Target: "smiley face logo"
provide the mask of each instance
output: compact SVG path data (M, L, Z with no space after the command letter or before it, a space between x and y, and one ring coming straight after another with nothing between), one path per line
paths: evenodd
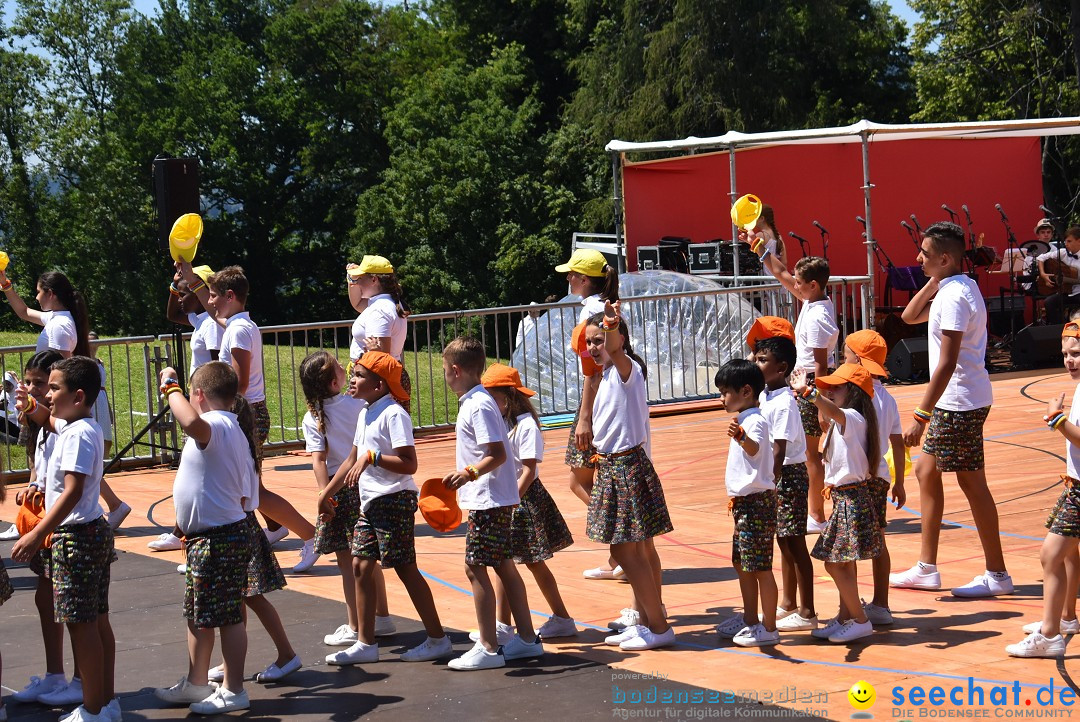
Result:
M873 706L876 701L876 692L873 686L863 680L858 680L848 691L848 699L853 708L860 710L866 710Z

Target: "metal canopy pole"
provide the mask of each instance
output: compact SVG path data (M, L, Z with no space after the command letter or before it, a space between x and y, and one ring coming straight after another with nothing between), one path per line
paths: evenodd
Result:
M864 215L866 223L866 238L865 243L867 255L867 268L868 282L864 288L862 315L863 328L873 328L874 323L875 289L874 250L875 245L872 227L872 208L871 193L873 185L870 181L870 174L868 144L869 132L865 130L860 133L861 137L863 177L864 209Z
M728 147L729 151L729 183L730 187L729 198L729 207L733 206L737 198L736 181L736 169L735 146L731 143ZM738 240L738 228L732 223L732 236L733 270L734 286L738 288L740 271L739 260L739 256L737 244Z
M622 189L622 172L623 154L612 151L611 156L613 179L613 198L617 261L617 269L619 274L625 273L627 269L627 260L624 253L624 211Z

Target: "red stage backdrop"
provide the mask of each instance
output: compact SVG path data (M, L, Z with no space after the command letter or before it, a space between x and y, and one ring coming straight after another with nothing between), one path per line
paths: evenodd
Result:
M923 227L949 217L940 205L944 203L960 214L961 227L965 227L961 205L968 204L976 234L985 232L985 243L1003 251L1008 239L994 204L1001 203L1020 242L1030 239L1041 213L1037 206L1043 202L1039 138L914 140L869 143L874 236L896 266L916 265L917 249L899 223L915 213ZM817 220L830 231L829 261L834 275L866 275L866 255L856 217L863 214L861 143L776 146L735 151L738 194L753 193L773 207L792 263L802 255L798 243L787 235L792 230L811 241L811 254L822 255L821 236L811 222ZM624 165L625 225L629 267L636 269L638 245L655 245L662 236L689 237L693 243L731 237L728 152L720 152ZM989 295L997 295L1003 276L990 276L981 268L980 285ZM884 275L876 271L878 305L884 304ZM904 304L908 294L894 292L894 303Z

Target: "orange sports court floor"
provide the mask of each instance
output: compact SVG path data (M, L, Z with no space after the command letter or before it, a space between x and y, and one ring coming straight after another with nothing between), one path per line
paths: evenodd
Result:
M672 648L630 654L602 644L605 625L629 602L630 586L618 582L585 580L581 572L606 560L606 549L585 539L585 507L568 491L562 458L568 431L561 428L544 432L547 449L540 476L558 503L578 541L550 562L570 611L582 628L579 637L545 643L548 649L572 654L612 667L611 716L622 718L700 719L750 715L723 704L724 692L833 719L874 716L879 719L1070 716L1076 700L1072 652L1062 661L1008 658L1003 647L1022 638L1021 625L1041 618L1041 571L1039 556L1046 515L1058 496L1064 465L1064 437L1047 429L1043 421L1047 399L1064 391L1068 402L1074 386L1060 369L993 375L995 403L986 426L987 473L999 509L1003 546L1017 591L1010 596L987 600L957 600L946 591L892 590L891 605L897 623L847 647L811 639L808 632L787 633L779 646L744 650L716 636L713 626L741 606L738 584L730 564L731 526L723 480L728 441L723 429L731 414L714 410L657 416L652 419L654 463L662 479L675 530L655 540L664 566L664 599L679 642ZM475 617L463 566L464 531L437 535L417 516L418 563L431 582L443 622L448 628L475 629ZM116 544L119 549L177 563L181 552L154 554L145 543L172 525L171 470L160 469L111 475L112 486L135 508ZM954 480L946 478L946 514L938 564L945 587L963 584L984 569L971 514ZM267 459L267 485L291 499L304 513L314 516L315 483L306 457L291 454ZM909 567L917 558L920 502L917 481L909 474L907 507L890 511L887 536L895 571ZM323 557L309 575L288 575L289 589L330 600L340 600L340 583L333 560ZM453 468L453 438L445 435L419 441L419 482ZM835 614L837 593L817 561L817 608L822 619ZM391 614L415 620L414 610L397 578L386 574ZM876 703L863 713L853 709L846 692L860 679L875 687ZM890 386L905 421L921 396L923 385ZM665 686L676 682L707 690L696 700L664 700ZM548 611L529 574L523 569L537 626ZM862 563L858 580L865 599L873 596L870 563ZM298 545L278 553L283 569L293 566ZM748 712L774 716L779 710L751 706ZM497 676L513 674L509 668L473 674ZM14 514L10 498L0 517L10 520ZM619 700L627 690L642 697ZM774 557L779 581L779 552Z

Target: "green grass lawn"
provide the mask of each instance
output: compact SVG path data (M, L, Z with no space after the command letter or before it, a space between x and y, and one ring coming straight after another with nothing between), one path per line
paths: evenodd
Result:
M115 420L114 454L129 443L161 408L157 393L158 370L172 361L168 349L171 345L168 338L157 341L104 344L97 351L107 370L107 389ZM332 340L317 332L304 336L307 342L288 344L286 335L277 336L281 343L273 345L267 335L263 351L266 398L272 421L269 443L302 441L301 421L307 409L298 378L298 367L307 354L325 347L335 353L344 366L348 364L348 347L336 348ZM404 364L412 379L412 409L414 424L423 427L452 424L456 418L457 400L444 383L439 356L406 351ZM13 371L21 378L25 363L33 353L33 349L17 351L12 348L31 346L36 343L37 332L0 332L0 372ZM26 469L25 453L16 445L5 443L0 446L4 469ZM150 455L150 446L140 445L126 455ZM157 443L173 444L171 427L166 439ZM190 351L185 347L185 364ZM144 436L143 444L151 440Z

